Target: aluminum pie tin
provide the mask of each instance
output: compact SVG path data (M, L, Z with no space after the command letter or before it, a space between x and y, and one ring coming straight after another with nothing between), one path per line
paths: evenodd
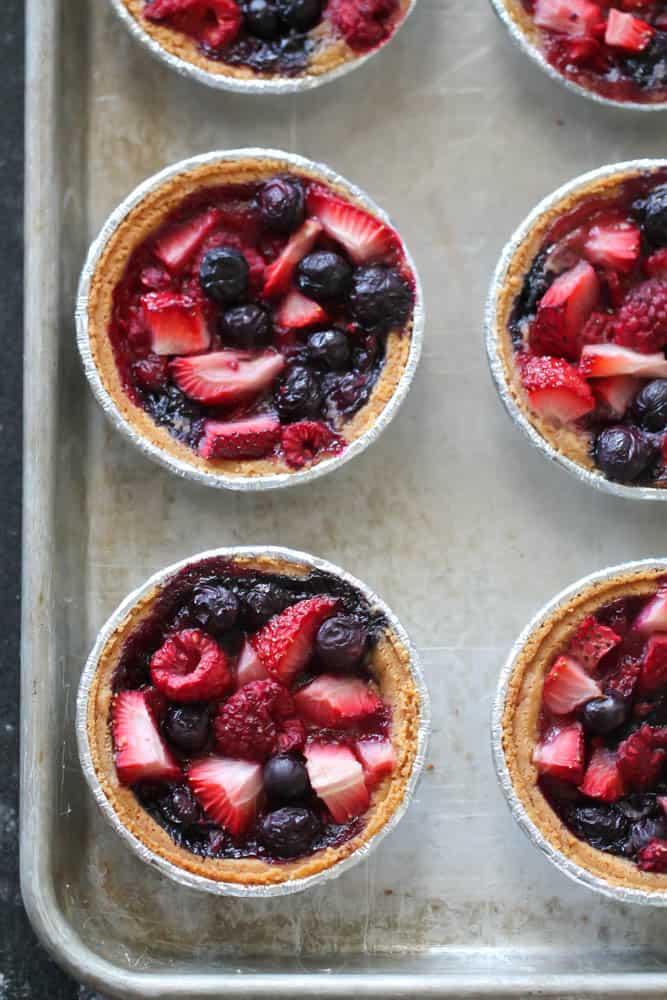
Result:
M280 95L293 94L308 91L344 76L361 66L391 43L415 8L417 0L411 0L401 19L385 42L368 52L352 58L324 73L291 77L278 75L272 78L261 78L257 77L241 78L225 74L208 71L169 52L147 32L142 23L133 16L122 0L111 0L112 7L131 34L151 55L167 65L181 76L189 78L215 89L246 94Z
M602 179L625 180L642 173L649 173L667 168L667 160L640 159L605 166L578 176L543 199L522 222L503 249L492 278L485 310L485 334L487 355L491 373L501 400L510 417L543 456L559 465L581 481L602 491L627 499L661 501L667 501L667 490L649 486L634 486L611 481L596 470L583 467L550 444L533 425L515 399L510 389L506 370L499 349L501 334L498 324L498 306L514 257L545 214L553 210L560 202L579 192L583 194L592 183Z
M540 47L532 41L510 13L509 6L516 5L513 0L489 0L492 6L501 21L507 29L514 43L551 78L571 92L584 97L598 104L628 111L650 112L667 110L667 101L654 102L624 101L608 97L571 79L564 75L548 61Z
M89 249L79 282L75 312L77 342L86 375L95 396L111 423L145 455L184 479L210 486L238 491L264 491L310 482L340 467L364 451L375 441L394 418L409 390L421 356L425 319L423 293L420 278L413 259L400 234L388 215L363 191L327 166L293 153L267 148L241 148L225 151L215 151L185 159L170 165L137 186L109 216ZM173 178L201 166L231 161L236 159L281 160L294 169L308 171L326 183L341 187L348 196L358 201L364 208L397 233L406 262L413 276L415 298L413 310L409 352L405 366L391 397L372 425L341 452L310 467L289 473L279 473L257 476L236 476L202 470L169 454L139 433L122 414L104 385L92 355L88 326L88 301L92 278L107 243L129 213L148 195Z
M566 876L579 884L620 902L663 907L667 907L667 890L652 891L615 885L593 874L560 851L544 835L528 814L514 789L503 749L503 720L509 684L518 659L532 634L556 612L576 595L599 583L618 576L627 576L653 570L667 573L667 558L652 557L607 568L582 578L559 593L534 616L514 643L500 675L492 712L491 729L491 747L496 773L511 812L518 825L535 847Z
M237 546L214 549L188 557L155 573L122 601L101 629L86 663L78 689L76 713L76 731L80 761L84 776L96 802L109 824L138 858L183 886L217 895L250 898L264 898L290 895L328 882L368 858L386 836L395 829L407 810L415 794L425 761L430 730L430 700L418 654L401 623L380 597L365 584L336 565L309 554L278 546ZM416 755L402 801L385 825L368 841L346 858L327 869L314 875L279 884L257 886L215 881L186 871L152 851L123 824L101 786L93 761L87 730L88 698L100 656L107 642L139 599L156 587L162 586L174 575L184 568L210 558L264 557L279 559L336 577L356 590L377 610L383 614L391 630L408 652L410 673L418 693L420 714L416 740Z

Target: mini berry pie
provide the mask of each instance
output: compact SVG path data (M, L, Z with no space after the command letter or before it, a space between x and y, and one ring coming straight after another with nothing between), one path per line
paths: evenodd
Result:
M537 53L538 60L550 67L555 74L584 92L620 104L649 106L667 103L667 3L653 0L521 0L493 0L501 15L531 54Z
M604 883L631 889L658 890L667 894L667 578L664 565L642 563L615 569L572 588L532 630L515 659L501 705L502 750L513 791L530 820L553 849Z
M406 804L421 763L425 706L413 655L398 624L351 579L280 549L258 554L243 551L207 554L168 570L157 584L150 581L106 628L92 656L80 696L80 729L84 734L82 757L90 760L95 782L116 822L169 870L190 873L214 885L269 886L297 883L337 866L395 823Z
M84 273L78 316L81 349L94 390L116 422L153 456L215 485L281 484L319 465L322 472L362 449L390 419L407 389L418 355L417 317L420 297L416 276L398 234L365 198L329 173L286 154L214 154L175 166L145 193L140 188L119 211L119 222L93 246Z
M572 470L586 469L597 486L613 481L626 487L651 487L655 497L667 484L667 166L653 165L611 167L578 180L540 206L514 237L499 266L489 308L491 362L498 386L511 413Z
M213 85L240 88L254 81L264 81L264 87L278 81L282 89L300 89L300 85L318 83L357 63L386 44L410 12L416 0L114 0L123 13L131 17L133 25L161 52L178 61L179 68L194 71L198 77ZM284 86L291 80L296 86Z

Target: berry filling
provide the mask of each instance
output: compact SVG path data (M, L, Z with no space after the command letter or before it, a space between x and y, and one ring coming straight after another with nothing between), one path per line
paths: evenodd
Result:
M598 3L587 0L523 0L523 5L540 31L544 51L549 62L566 77L609 98L621 101L644 102L667 100L667 3L653 0L602 0Z
M667 189L667 171L628 180L614 198L587 198L551 226L516 298L509 324L517 361L518 371L530 408L556 433L563 427L588 436L592 461L607 478L623 483L667 486Z
M362 830L374 788L394 770L390 707L381 698L371 670L372 650L387 624L356 590L334 577L314 571L304 579L256 573L217 557L184 569L165 586L151 612L126 640L114 677L110 720L118 780L131 788L144 809L182 847L198 855L216 858L258 858L273 864L343 844Z
M345 446L341 431L346 421L367 403L384 364L388 333L405 330L414 302L414 281L396 232L317 182L291 175L273 177L261 183L210 188L186 199L131 255L123 277L115 288L110 337L124 390L152 419L205 460L282 459L295 470L336 453Z
M561 820L575 836L599 850L633 860L641 870L667 872L667 581L662 581L653 596L624 598L604 606L583 621L565 649L555 658L544 679L538 743L533 754L542 792Z
M301 74L306 70L318 46L328 33L332 39L341 38L356 52L361 53L373 50L386 42L396 27L400 18L400 0L302 0L301 0L147 0L143 14L149 21L169 27L194 39L204 57L231 65L246 66L259 73L292 76Z

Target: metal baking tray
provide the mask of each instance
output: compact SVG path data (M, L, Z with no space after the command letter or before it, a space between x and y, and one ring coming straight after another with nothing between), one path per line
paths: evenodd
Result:
M64 967L107 997L212 998L216 997L659 996L667 989L667 914L609 902L564 879L519 833L497 787L489 752L489 713L499 670L516 635L539 606L570 582L606 565L664 553L665 515L660 505L630 503L578 484L530 447L503 414L487 370L482 333L483 305L492 268L508 235L538 199L572 176L607 162L666 154L657 117L599 107L556 86L517 51L482 0L423 0L392 45L357 71L315 92L280 98L220 94L173 74L139 48L104 0L28 0L25 519L24 538L22 879L26 908L43 942ZM209 898L178 887L137 861L97 814L77 764L73 717L78 678L95 634L119 599L161 566L208 547L273 542L328 558L365 580L393 607L420 649L434 707L429 767L406 818L367 863L312 893L266 901ZM425 286L429 318L422 365L398 419L372 448L336 473L285 494L222 494L179 479L149 463L107 423L89 391L76 353L73 314L75 286L88 242L114 205L143 178L172 161L213 148L282 146L328 164L364 188L391 213L416 258Z

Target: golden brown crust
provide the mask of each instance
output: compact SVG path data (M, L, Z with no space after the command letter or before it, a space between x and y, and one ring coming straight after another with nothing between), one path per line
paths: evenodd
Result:
M131 790L121 785L117 778L109 719L112 697L112 679L126 637L150 612L161 589L156 588L137 602L109 638L102 652L89 690L87 710L87 730L93 765L104 793L123 824L138 839L160 857L189 872L215 881L251 885L270 885L311 876L334 866L364 845L386 825L402 802L415 764L421 713L420 697L411 673L409 651L389 627L374 649L371 670L383 699L392 709L392 741L396 756L395 770L374 791L362 832L339 847L326 849L298 861L271 864L252 858L238 860L201 858L178 846L139 804ZM238 556L233 561L260 572L304 576L312 570L309 566L267 556L260 557Z
M360 204L345 186L333 184L315 171L304 168L295 169L289 162L278 159L256 159L248 158L200 165L170 179L149 194L128 214L109 239L97 263L90 285L88 301L88 331L91 354L103 385L122 417L145 439L179 461L204 472L242 478L250 478L280 474L292 474L296 471L281 459L239 460L224 459L206 460L155 423L145 410L132 401L123 388L108 332L112 314L114 288L123 276L130 253L156 229L184 198L204 188L230 184L251 184L280 173L294 173L324 182L348 201ZM406 367L410 351L412 324L411 318L402 330L391 331L387 339L385 360L368 402L342 427L340 434L350 444L373 426L393 395Z
M566 856L594 875L616 886L647 890L667 890L667 875L642 872L633 862L598 851L569 832L552 809L537 784L537 771L532 762L532 755L537 739L544 676L558 652L564 648L582 620L602 606L622 597L648 595L655 592L658 580L666 575L664 568L657 567L619 575L587 587L574 595L531 634L518 657L508 685L502 720L502 746L513 788L528 815L548 841Z
M200 50L195 40L165 25L149 21L143 15L146 0L122 0L125 7L149 37L159 44L166 52L209 73L239 80L273 80L281 78L279 74L258 72L249 67L232 65L216 60L207 59ZM316 45L302 76L317 77L329 73L346 63L359 59L359 54L349 47L345 41L336 34L330 21L325 18L310 34ZM398 26L407 13L411 0L400 0L400 7L394 23Z

